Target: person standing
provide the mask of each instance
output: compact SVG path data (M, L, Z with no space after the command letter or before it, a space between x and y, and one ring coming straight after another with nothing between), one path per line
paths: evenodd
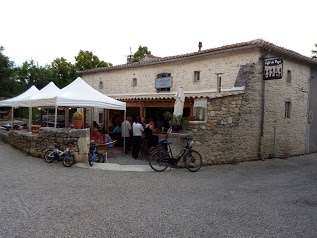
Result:
M142 139L144 132L144 128L141 123L141 118L138 116L132 126L133 136L133 149L132 156L134 159L138 159L138 157L142 141Z
M121 135L123 139L125 142L125 154L127 154L130 148L131 141L132 129L131 122L132 124L132 118L131 116L127 116L126 120L122 122L121 127Z

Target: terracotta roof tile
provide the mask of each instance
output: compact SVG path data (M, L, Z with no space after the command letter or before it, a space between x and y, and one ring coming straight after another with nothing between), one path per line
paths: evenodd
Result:
M106 95L115 99L124 101L137 100L175 100L175 94L163 94L159 93L158 94L154 94L148 95L144 94L144 95ZM218 93L212 92L202 92L204 93L199 92L187 93L185 91L185 98L189 99L204 98L217 98L242 94L245 92L242 89L241 91L225 92Z

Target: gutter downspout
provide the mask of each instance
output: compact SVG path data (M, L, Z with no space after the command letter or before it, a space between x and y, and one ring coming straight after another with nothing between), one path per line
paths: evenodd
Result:
M262 94L261 107L261 111L260 128L260 132L259 151L259 158L260 160L264 160L263 153L264 155L264 125L265 107L265 89L264 70L264 60L266 56L270 53L271 49L270 47L267 52L267 53L261 55L259 59L261 62L262 60Z

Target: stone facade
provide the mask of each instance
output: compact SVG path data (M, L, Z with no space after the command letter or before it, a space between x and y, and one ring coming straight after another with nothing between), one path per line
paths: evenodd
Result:
M235 45L226 48L219 53L209 54L191 54L196 57L176 57L153 63L129 65L91 72L85 72L82 76L85 81L103 93L110 96L141 94L155 94L154 81L158 74L165 73L171 73L173 80L172 92L176 91L178 87L182 86L185 92L202 92L208 89L216 93L217 83L217 73L222 73L221 91L227 91L235 87L244 87L244 91L235 95L213 97L214 93L207 97L207 107L205 120L190 122L186 129L191 131L195 139L195 149L201 152L205 164L232 163L262 158L291 156L305 153L307 145L308 109L309 85L311 66L317 63L296 53L263 41L247 43L247 48L240 48ZM263 81L263 56L267 58L274 57L283 57L283 79ZM263 136L261 136L262 114L262 89L265 83L264 99L265 105L264 109ZM285 117L286 102L290 103L290 118ZM200 71L200 81L194 81L194 71ZM132 85L133 78L137 78L137 87ZM108 86L99 89L100 82ZM251 47L256 43L259 47ZM291 74L291 80L289 83L289 74Z
M195 60L191 60L138 67L115 70L82 75L82 78L90 85L102 93L110 96L118 94L156 93L156 90L154 86L157 75L163 73L171 73L173 80L172 92L176 92L181 85L185 91L198 91L217 88L217 73L223 73L222 78L222 89L231 89L234 85L237 76L241 66L258 60L259 54L259 50L250 50L239 53L229 53L220 55L203 57ZM200 71L200 80L197 82L194 81L194 71ZM137 86L132 87L133 78L137 78ZM103 88L99 90L99 83L103 81Z
M265 157L272 156L284 157L302 154L304 155L307 141L307 130L308 120L307 116L308 108L308 90L310 74L310 67L302 63L289 59L284 59L284 77L280 80L266 81L265 92L265 100L264 145ZM291 107L290 118L285 118L285 102L291 102ZM291 73L291 82L287 82L287 75L288 69Z
M51 148L54 148L54 144L58 144L63 145L63 141L65 138L78 141L75 147L70 149L75 155L76 161L87 161L88 149L89 139L90 139L89 135L90 129L76 130L63 129L45 128L40 128L39 133L37 134L33 134L29 132L19 131L14 131L6 132L4 131L0 133L0 139L4 141L14 147L30 155L37 157L43 158L46 151Z

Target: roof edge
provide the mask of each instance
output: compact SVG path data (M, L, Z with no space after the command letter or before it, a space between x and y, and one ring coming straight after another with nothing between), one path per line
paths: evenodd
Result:
M261 49L270 50L286 55L289 57L304 61L309 64L317 66L317 61L293 51L261 39L257 39L255 40L227 45L219 47L207 49L200 52L195 52L173 56L163 57L148 61L142 62L137 62L129 64L124 64L113 66L100 68L90 69L91 70L78 71L79 75L83 75L88 74L116 70L131 68L140 67L151 65L160 64L190 59L219 54L229 52L257 48Z

